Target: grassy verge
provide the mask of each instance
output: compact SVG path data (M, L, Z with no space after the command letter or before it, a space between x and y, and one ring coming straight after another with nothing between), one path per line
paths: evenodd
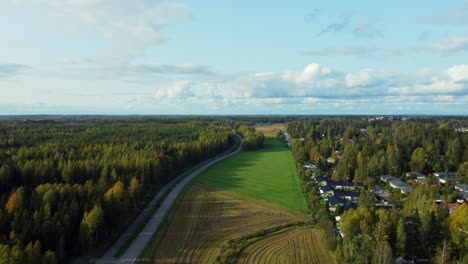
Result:
M153 235L150 240L141 253L138 259L138 263L153 263L153 255L155 250L158 246L161 240L164 236L170 223L170 219L172 219L175 213L177 208L185 195L188 189L189 185L187 185L177 198L173 205L171 207L168 214L164 218L158 228Z

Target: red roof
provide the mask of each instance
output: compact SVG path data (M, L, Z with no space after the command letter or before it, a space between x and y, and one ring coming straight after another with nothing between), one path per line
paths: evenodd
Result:
M455 211L458 207L459 205L455 203L448 203L448 207L449 211Z

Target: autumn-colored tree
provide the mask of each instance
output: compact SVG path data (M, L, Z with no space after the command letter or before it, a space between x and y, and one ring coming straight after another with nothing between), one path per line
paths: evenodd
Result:
M130 182L129 187L128 186L130 197L132 198L133 202L134 208L136 208L136 197L137 197L139 192L141 188L141 185L139 180L135 177L133 177Z
M81 223L84 228L85 231L88 235L88 239L90 239L90 244L92 245L94 241L98 240L98 232L102 225L104 221L104 214L102 209L100 205L95 205L90 211L85 213L83 217L83 219Z
M54 252L48 250L42 255L41 260L41 264L57 264L58 262L57 258Z
M16 191L12 193L5 206L6 211L11 214L13 213L17 210L22 207L23 201L23 199Z
M106 201L107 200L115 199L120 201L124 199L125 193L125 186L123 182L121 181L117 181L105 194Z

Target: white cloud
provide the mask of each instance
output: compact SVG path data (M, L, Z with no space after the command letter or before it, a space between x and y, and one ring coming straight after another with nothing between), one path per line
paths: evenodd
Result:
M282 77L284 80L289 81L300 83L309 82L314 80L320 77L328 75L332 72L329 68L321 66L321 65L316 63L312 63L312 64L307 65L302 72L298 73L299 72L293 72L285 73Z
M175 83L158 88L155 94L155 98L160 99L186 99L193 96L194 95L192 91L191 92L192 86L192 82L183 80L185 81L176 81Z
M452 37L440 41L432 45L432 49L435 51L443 53L453 53L463 51L468 51L468 37Z
M39 7L46 12L49 17L69 33L86 36L90 34L101 37L103 41L107 41L114 50L114 53L123 49L134 49L140 53L148 47L153 45L157 45L165 41L164 28L171 24L181 21L191 20L192 16L190 10L183 4L175 0L64 0L17 0L12 3L29 8L32 6Z
M366 68L368 69L363 69L356 73L350 73L346 74L345 81L346 86L350 88L357 87L367 87L375 85L382 79L381 74L373 70L374 69Z
M441 72L437 73L433 72L432 77L422 81L418 80L413 83L409 85L398 88L396 88L401 94L406 95L441 95L450 96L454 94L460 95L468 93L468 71L468 65L462 65L453 66ZM427 69L424 71L429 72L429 70Z
M443 94L447 94L459 92L465 89L464 85L455 83L448 81L437 80L432 82L428 84L417 84L410 86L405 87L401 87L400 90L401 94L406 95L424 95Z
M463 81L468 81L468 65L457 65L452 67L447 70L447 73L451 79L452 80L456 82Z

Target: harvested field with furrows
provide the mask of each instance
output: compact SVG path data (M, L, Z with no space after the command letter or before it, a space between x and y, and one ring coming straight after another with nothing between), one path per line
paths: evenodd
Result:
M327 247L323 231L315 228L305 227L290 229L286 231L267 236L245 247L241 252L238 259L238 263L242 264L253 263L276 263L280 264L289 263L334 263L333 254Z
M302 213L288 208L257 200L228 191L224 191L207 186L194 184L187 192L178 207L163 237L154 252L153 263L214 263L219 252L219 248L224 241L259 230L287 223L292 223L307 220L306 215Z
M285 124L281 123L276 123L269 126L255 126L256 131L263 133L265 136L270 137L276 137L277 133L280 131L286 131Z

